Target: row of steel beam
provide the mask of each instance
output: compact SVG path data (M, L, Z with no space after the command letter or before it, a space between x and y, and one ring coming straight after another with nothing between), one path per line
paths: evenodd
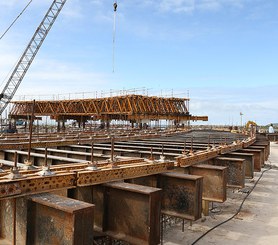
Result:
M10 241L14 239L12 234L17 233L16 241L28 241L21 244L54 244L58 241L70 244L90 244L94 240L105 238L115 239L132 244L159 244L161 240L160 219L161 215L167 215L193 221L199 219L206 206L202 201L224 202L227 198L226 187L244 188L245 178L253 178L254 171L260 171L269 154L269 145L267 141L249 141L252 145L244 143L236 144L234 136L226 137L226 143L220 136L216 142L208 142L208 137L194 141L191 136L178 138L176 135L176 141L167 137L154 140L142 140L123 143L119 142L99 144L93 146L93 152L91 145L75 145L59 147L48 149L32 149L31 160L38 165L43 165L46 157L50 159L55 156L62 159L52 168L56 175L39 178L33 174L39 170L29 170L21 171L26 179L14 180L7 180L4 174L0 174L1 194L1 226L6 228L1 230L2 237ZM98 164L98 171L84 171L93 154ZM13 151L7 150L2 152L1 158L6 161L12 163ZM13 188L13 193L8 199L3 197L5 191L4 186L8 188ZM21 225L12 231L11 225L17 217ZM36 192L43 193L52 190L61 190L57 195L53 193L29 195ZM111 160L111 156L116 155L120 158L115 165ZM19 192L24 186L26 195L20 198L12 198L24 194ZM105 161L97 157L101 155L105 156ZM26 151L16 153L23 156ZM71 163L64 159L74 159ZM138 152L145 153L139 157ZM142 157L150 159L142 161ZM107 183L112 180L119 181ZM21 160L24 164L24 156ZM80 163L74 163L77 159Z

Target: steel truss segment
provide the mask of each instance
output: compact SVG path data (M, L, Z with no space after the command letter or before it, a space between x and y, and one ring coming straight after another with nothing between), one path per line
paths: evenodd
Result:
M84 171L84 169L79 169L77 174L73 172L62 172L61 169L54 175L50 176L37 176L33 173L29 173L29 176L26 172L24 178L14 180L2 179L0 183L0 199L5 198L24 196L26 195L51 191L52 190L56 190L63 189L74 188L78 186L86 186L95 185L112 181L132 178L156 174L165 172L169 172L174 166L174 162L157 163L149 164L143 162L134 166L121 166L120 168L102 169L98 171Z
M164 163L144 163L133 166L122 166L121 168L101 170L102 171L86 171L78 172L77 186L86 186L99 184L108 182L109 181L113 181L125 179L135 178L160 173L167 172L174 167L174 162L166 162Z
M177 157L177 162L178 166L185 167L190 166L194 164L200 163L213 158L217 156L221 152L217 149L209 151L204 151L197 153L193 155Z
M1 181L0 186L0 198L6 198L16 196L22 196L30 194L46 192L53 190L64 189L71 188L75 186L76 173L60 173L50 177L46 176L41 177L39 176L34 176L17 180L11 180Z
M34 114L37 116L53 116L58 119L61 116L68 116L68 118L76 116L94 116L98 119L109 120L124 118L127 120L138 120L146 119L155 120L159 119L178 120L199 120L208 121L208 116L193 116L189 115L188 110L185 104L186 99L178 98L167 98L151 97L139 95L129 95L125 96L117 96L108 98L86 99L50 101L37 101ZM32 101L15 101L11 112L11 116L19 118L20 116L24 117L31 112L32 105Z

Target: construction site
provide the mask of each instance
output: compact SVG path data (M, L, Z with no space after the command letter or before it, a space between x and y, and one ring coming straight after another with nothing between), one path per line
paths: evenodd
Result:
M101 99L62 101L14 101L10 116L14 121L22 120L24 123L17 133L1 135L0 143L1 153L1 178L0 182L1 208L1 244L163 244L166 236L174 224L178 224L186 236L185 226L191 225L207 216L214 210L212 205L225 204L232 190L245 190L247 180L254 180L256 173L261 173L270 154L270 145L268 135L257 134L255 126L251 125L245 132L232 132L228 129L216 130L193 130L188 123L192 120L207 120L207 116L192 116L186 109L187 100L175 98L170 99L131 95ZM55 132L47 132L47 128L41 127L36 128L34 122L43 116L54 118L57 123ZM169 120L176 122L165 128L152 126L150 121ZM74 119L78 122L75 128L67 126L66 121ZM113 124L113 120L129 121L123 125ZM192 240L185 239L179 244L191 244ZM97 123L86 123L93 118ZM171 243L172 234L167 240Z
M278 147L276 143L278 134L259 131L257 123L253 121L238 125L212 126L202 124L209 121L208 115L197 115L189 109L190 98L182 96L159 96L129 91L122 94L78 99L16 100L14 96L43 42L67 0L54 0L48 10L4 86L0 95L1 130L0 141L0 245L30 245L34 244L49 245L137 245L218 244L274 244L277 239L277 211L268 211L276 208L277 196ZM117 1L113 3L114 20L114 31L117 6Z

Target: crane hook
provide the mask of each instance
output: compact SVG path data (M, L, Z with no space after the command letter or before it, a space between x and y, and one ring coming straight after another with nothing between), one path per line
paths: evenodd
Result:
M117 5L117 1L115 1L113 5L114 9L114 21L113 36L113 74L114 72L114 66L116 65L114 65L115 49L115 42L116 26L116 17Z

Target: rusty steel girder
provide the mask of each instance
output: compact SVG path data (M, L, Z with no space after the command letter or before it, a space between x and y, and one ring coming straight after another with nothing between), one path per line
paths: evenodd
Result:
M221 145L217 147L211 148L209 148L206 150L195 152L190 152L186 154L176 157L177 163L178 166L182 167L186 167L190 166L194 164L201 163L214 158L218 156L219 154L223 154L239 150L243 148L243 142L239 142L237 143ZM253 142L253 138L249 140Z
M260 172L263 164L265 164L262 161L263 158L261 150L255 149L244 148L244 149L239 150L238 152L246 153L250 153L254 155L254 171L256 172Z
M111 135L108 133L97 133L93 132L89 133L83 132L69 134L61 133L47 135L41 134L33 135L33 139L31 143L31 148L45 147L49 147L64 146L78 144L90 144L93 142L98 143L111 142ZM113 132L114 138L117 142L124 141L130 141L140 139L156 138L162 135L169 135L181 133L180 131L172 132L171 130L167 130L160 132L153 130L145 130L147 131L135 132L129 132L131 131L123 132ZM24 149L28 148L29 144L28 134L17 134L12 136L6 135L2 136L2 138L0 134L0 149Z
M65 197L56 195L49 193L39 194L29 197L27 220L27 244L61 244L82 245L93 244L93 235L94 213L94 205Z
M228 145L224 145L219 147L220 149L220 154L224 154L230 152L239 150L243 148L243 142L238 142L240 143L236 143Z
M202 197L202 190L203 186L202 181L202 177L198 176L175 172L178 170L176 168L174 172L148 176L126 180L130 183L160 188L162 189L162 214L189 220L196 220L200 218L201 210L201 206L199 202Z
M185 167L190 166L194 164L200 163L213 158L217 157L219 153L219 149L212 149L214 150L203 151L199 151L199 152L186 155L182 155L176 158L177 161L177 165L181 167Z
M256 146L252 145L247 148L248 149L254 149L261 150L262 154L261 155L261 160L264 166L264 162L268 159L267 158L266 150L264 146Z
M1 180L0 185L0 198L15 197L23 196L36 193L40 193L55 190L71 188L75 186L76 174L74 173L62 173L51 176L43 176L45 177L30 175L28 178L24 177L21 179L10 180L6 179L5 180Z
M5 172L0 175L1 179L0 184L0 199L3 198L15 197L28 195L36 193L41 193L53 190L66 189L74 188L78 186L86 186L95 185L112 181L127 179L156 174L170 171L174 166L174 162L167 161L162 163L160 162L153 162L149 163L137 160L123 161L123 165L114 167L108 166L100 167L98 171L91 171L85 170L86 165L81 166L79 164L75 170L73 166L63 167L54 167L56 170L56 174L49 176L38 176L37 174L38 170L24 171L21 172L23 175L21 179L17 179L11 180L6 177L8 172Z
M256 142L256 137L250 137L244 141L243 142L243 148L247 148L248 147Z
M227 181L227 167L209 165L205 164L202 164L198 165L193 165L189 167L189 173L193 175L203 176L203 190L202 199L207 201L218 202L222 202L226 201L227 195L226 191Z
M96 216L95 225L96 233L107 235L118 240L128 242L131 244L139 245L144 244L155 245L160 243L160 222L161 200L161 189L120 182L112 182L103 185L93 187L93 201L96 206Z
M239 158L218 157L209 161L211 163L214 165L229 167L227 169L227 185L228 187L232 187L243 188L245 185L245 160L240 158Z
M139 164L132 166L122 166L118 168L107 169L98 171L79 171L78 173L77 186L86 186L99 184L107 182L112 181L127 179L156 174L170 171L174 166L174 162L162 162L164 163L154 162L150 163L144 162L146 163Z
M265 149L265 160L268 160L268 158L270 154L270 142L268 141L256 141L255 143L250 146L263 146Z
M230 152L232 153L227 153L223 155L224 157L237 158L241 158L245 160L245 177L247 178L251 178L251 180L254 176L254 155L250 153L234 152Z
M82 166L81 161L70 166L51 167L51 171L55 171L56 175L49 177L50 176L45 177L37 176L37 173L40 169L29 171L20 171L25 177L21 179L12 180L7 177L8 172L6 171L0 174L0 198L5 198L15 196L21 196L36 193L44 192L56 189L66 189L79 186L87 186L94 185L111 181L135 178L168 172L174 167L174 162L168 161L148 161L133 159L125 162L120 161L101 164L99 171L93 171L85 170L86 164ZM183 166L193 165L214 158L224 150L226 146L221 146L221 149L217 148L194 152L190 155L182 155ZM242 151L250 151L262 154L260 150L250 149L242 149ZM261 167L261 156L258 155L259 163ZM233 149L238 146L231 147L227 145L228 149ZM122 166L118 167L115 165L121 165L122 162ZM11 161L13 159L7 159Z
M158 181L158 188L161 188L163 190L162 197L162 214L163 214L189 220L196 220L201 218L202 208L202 199L203 181L203 177L199 176L177 173L173 172L169 173L160 174Z
M269 141L273 141L276 142L278 138L278 133L277 132L275 133L267 133L266 136Z
M130 183L148 186L160 188L162 189L162 214L189 220L196 220L200 218L201 212L201 205L203 185L202 178L201 176L185 174L186 173L173 172L169 172L156 175L147 176L128 180Z

